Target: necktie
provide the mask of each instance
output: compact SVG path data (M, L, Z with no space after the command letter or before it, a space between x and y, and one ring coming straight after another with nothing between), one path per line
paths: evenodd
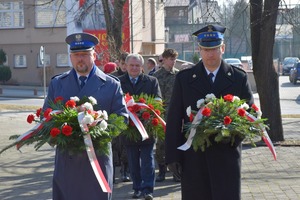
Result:
M213 79L214 75L213 73L209 73L208 77L209 79L210 85L214 84L213 83Z
M136 78L132 78L131 81L133 85L133 87L136 83Z
M79 77L80 83L80 87L83 88L85 84L85 82L87 78L86 76L81 76Z

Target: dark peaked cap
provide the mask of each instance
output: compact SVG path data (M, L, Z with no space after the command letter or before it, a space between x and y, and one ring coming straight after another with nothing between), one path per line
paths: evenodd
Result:
M192 35L197 36L199 46L205 48L215 48L221 46L223 42L224 34L224 33L226 29L225 27L218 25L208 25L193 33Z
M66 37L65 42L70 45L70 52L89 51L93 50L94 48L99 42L98 38L91 34L87 33L75 33Z

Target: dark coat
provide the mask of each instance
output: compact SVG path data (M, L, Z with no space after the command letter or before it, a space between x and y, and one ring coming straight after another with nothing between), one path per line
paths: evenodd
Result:
M74 69L53 78L50 83L47 98L43 107L44 109L50 107L49 100L53 102L56 97L60 96L64 98L64 102L68 101L71 97L78 96L80 99L84 96L93 96L97 101L97 110L106 110L108 114L115 113L128 117L123 95L119 81L105 74L95 66L95 73L89 77L84 87L81 90ZM71 155L66 151L62 152L57 149L55 157L55 166L53 178L53 200L80 200L84 199L95 200L106 200L111 199L112 195L109 193L103 193L95 176L86 153ZM97 155L97 158L105 177L109 184L111 189L113 189L113 172L111 147L108 155Z
M121 82L121 86L124 93L124 94L128 93L131 95L139 95L142 93L150 95L161 98L161 93L159 85L157 78L154 77L149 75L143 74L145 73L140 74L137 82L133 88L133 86L130 80L128 73L127 73L117 78L119 78ZM142 141L135 142L133 141L129 141L124 135L123 140L123 141L125 145L144 144L154 143L155 141L153 137L150 137L149 139Z
M196 103L199 99L205 98L206 95L212 93L218 98L225 95L230 94L240 97L242 99L247 99L249 104L253 104L253 98L249 83L245 71L229 65L222 61L220 68L216 76L213 86L210 85L203 63L200 61L198 64L191 68L186 69L178 73L176 77L168 113L166 132L166 163L170 163L177 162L181 163L183 169L182 176L182 199L187 200L193 199L196 197L203 197L200 199L210 200L225 199L236 200L240 199L240 184L241 144L233 147L228 144L214 144L203 152L199 149L196 153L192 147L186 151L176 149L186 142L185 133L182 132L183 123L190 122L186 112L186 107L191 106L193 110L197 110Z

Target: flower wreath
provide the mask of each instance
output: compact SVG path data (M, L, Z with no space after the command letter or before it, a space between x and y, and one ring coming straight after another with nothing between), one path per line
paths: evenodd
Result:
M266 131L268 126L263 123L268 119L261 119L262 113L258 107L254 104L250 107L245 100L241 100L239 97L229 94L217 99L214 94L208 94L205 99L201 99L197 101L197 105L198 111L192 110L190 105L185 111L190 119L190 123L185 126L187 133L186 137L188 138L187 143L177 148L181 150L187 150L191 145L196 152L200 148L203 152L208 147L212 145L212 141L219 143L229 143L233 146L236 141L239 144L243 139L248 140L255 147L254 138L263 138L269 147L273 154L276 160L276 153L273 145Z
M164 140L165 136L165 127L166 125L162 117L164 110L161 100L149 95L143 93L140 95L135 95L131 96L128 94L125 95L125 99L130 118L129 123L128 129L124 133L129 140L134 141L144 140L150 138L148 137L153 137L159 140Z

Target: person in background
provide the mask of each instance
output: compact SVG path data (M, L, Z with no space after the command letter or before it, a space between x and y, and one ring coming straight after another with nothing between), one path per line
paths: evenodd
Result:
M128 160L127 156L126 149L122 141L120 136L114 138L112 142L113 157L114 163L114 174L113 181L115 184L115 172L116 166L121 166L120 170L121 176L121 181L124 182L129 182L130 180L130 178L129 173L130 175L128 164ZM126 72L126 62L125 64L126 57L130 54L126 52L123 52L123 54L122 52L118 61L118 69L110 74L117 77L124 75Z
M223 199L230 200L241 200L241 141L236 138L234 146L229 143L215 143L204 151L199 150L195 151L192 147L185 151L178 150L177 148L186 142L185 132L183 126L190 121L186 113L187 107L191 106L191 110L197 110L196 104L198 100L205 99L205 95L213 93L218 98L230 94L237 96L241 99L245 99L250 106L253 104L253 97L246 72L241 69L232 66L225 63L222 58L225 51L225 45L223 39L226 28L218 25L209 25L192 34L198 37L199 50L202 60L192 67L181 71L176 75L172 96L169 106L168 116L166 124L166 161L168 168L181 178L181 188L182 200L190 200L195 198L209 200Z
M158 58L158 63L156 67L157 70L161 68L163 65L163 58L161 53Z
M124 52L122 53L121 54L119 60L119 62L118 69L114 72L110 74L113 75L117 77L122 75L126 73L126 65L125 60L127 56L130 53Z
M56 76L52 78L49 87L47 97L43 106L43 110L50 108L51 102L54 102L57 97L63 97L64 104L72 97L76 96L80 99L85 96L93 96L97 101L97 110L106 110L108 114L114 113L123 116L127 119L128 115L120 83L118 80L105 74L95 65L96 53L94 48L99 42L95 36L87 33L75 33L66 37L66 42L70 48L70 59L73 67L71 70ZM55 162L53 178L53 200L80 200L88 198L90 200L108 200L112 199L112 193L107 193L102 191L90 164L89 159L86 152L75 154L67 150L63 151L57 148L55 156ZM113 188L113 171L111 145L107 154L100 154L96 153L98 161L106 179L111 189Z
M153 58L149 58L147 61L146 68L147 66L147 70L148 72L149 70L148 75L153 75L156 70L157 63L155 59Z
M103 72L107 74L109 74L115 72L117 68L117 64L113 62L109 62L105 64L103 68Z
M153 200L153 195L155 180L154 148L155 140L153 136L143 141L142 140L134 141L129 140L125 135L122 138L126 147L128 157L128 161L130 169L131 178L133 183L133 188L134 192L132 198L136 198L135 199L143 197L147 200ZM139 95L143 93L149 95L151 95L157 98L161 98L161 93L158 81L155 77L147 75L142 73L143 69L144 61L143 57L139 54L129 54L126 58L127 73L119 77L123 91L132 95ZM126 135L126 129L125 132Z
M178 56L178 52L174 49L166 48L162 54L163 63L162 67L153 74L153 76L157 78L159 82L159 85L161 90L163 103L164 103L165 112L164 117L165 115L165 120L167 120L167 114L172 93L176 74L180 71L179 70L175 68L176 60ZM157 175L156 180L157 182L161 182L165 180L165 176L167 168L166 166L165 159L165 146L164 141L162 141L158 140L156 144L156 152L155 157L158 164L159 170L158 177ZM179 183L180 179L181 178L174 176L173 175L173 180Z

